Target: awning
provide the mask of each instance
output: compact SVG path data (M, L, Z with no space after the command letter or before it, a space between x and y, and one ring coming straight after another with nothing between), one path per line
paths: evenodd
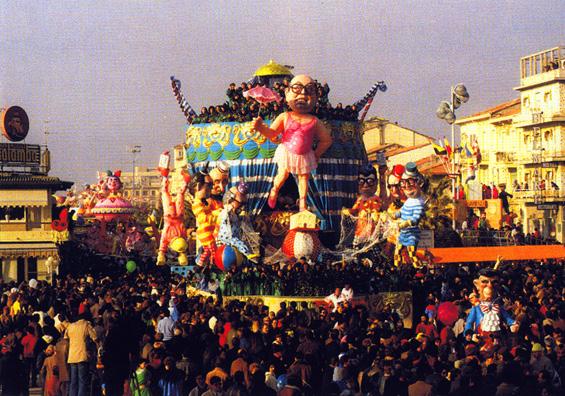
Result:
M0 258L8 258L12 259L20 257L28 258L27 257L47 258L50 256L58 256L58 251L57 247L54 243L50 243L14 243L0 244Z
M49 202L47 190L0 190L0 207L34 206L38 207L47 206Z

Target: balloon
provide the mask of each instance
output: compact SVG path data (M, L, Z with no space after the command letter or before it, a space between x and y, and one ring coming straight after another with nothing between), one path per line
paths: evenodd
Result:
M217 248L215 253L214 260L215 265L222 271L229 271L233 265L240 265L243 261L243 255L239 251L228 245L222 245Z
M286 374L281 374L277 379L277 388L279 391L283 389L287 384L288 383L288 379Z
M131 260L129 260L126 264L126 269L128 273L132 273L136 270L137 266L135 261Z
M437 314L438 320L444 324L444 325L449 326L453 325L458 318L459 314L458 313L458 307L452 302L448 301L446 302L442 302L438 307Z
M321 244L316 231L306 231L290 230L287 234L284 240L281 248L283 253L288 257L294 257L298 259L302 257L315 259L320 253Z

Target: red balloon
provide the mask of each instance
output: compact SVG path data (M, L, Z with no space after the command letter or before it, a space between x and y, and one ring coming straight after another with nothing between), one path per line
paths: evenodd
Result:
M442 302L438 307L437 314L438 320L442 323L447 326L452 326L458 318L459 314L458 311L458 307L452 302L448 301L446 302Z

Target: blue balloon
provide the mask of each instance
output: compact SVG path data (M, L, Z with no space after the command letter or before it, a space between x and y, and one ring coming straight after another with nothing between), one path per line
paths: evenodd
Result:
M287 374L281 374L277 379L277 388L279 392L281 390L287 385L288 381Z

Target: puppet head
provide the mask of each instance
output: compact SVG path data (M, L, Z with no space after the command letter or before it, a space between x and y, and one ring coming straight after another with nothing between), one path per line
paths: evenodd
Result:
M236 211L243 208L247 201L248 185L243 182L239 182L238 185L230 188L228 194L228 203L231 204L232 208Z
M304 75L296 75L291 81L288 88L285 91L285 98L291 109L296 112L305 114L310 112L316 105L318 98L318 88L316 83L310 76Z
M492 301L496 297L497 291L496 287L498 283L499 277L497 272L488 268L479 271L478 277L472 282L477 290L479 297L479 301Z
M367 198L375 195L377 190L378 182L376 170L371 164L367 164L360 169L358 177L358 191L360 195Z
M422 188L424 187L425 181L424 177L419 171L416 164L413 162L408 162L406 166L400 182L402 189L405 195L409 198L415 198L419 197L422 193Z
M193 177L191 181L191 190L194 197L196 199L204 200L210 197L210 194L212 186L212 180L210 176L206 173L198 172Z
M118 170L113 173L109 171L108 173L108 177L106 179L106 184L108 189L111 193L115 193L119 191L122 187L122 183L120 178L121 174L121 170Z
M217 163L217 167L211 170L209 174L212 180L213 186L212 184L211 195L215 198L221 200L224 193L227 185L229 181L229 165L226 161L221 161Z
M396 164L392 169L387 179L387 185L391 198L394 200L404 201L406 198L400 186L400 181L405 170L404 165Z

